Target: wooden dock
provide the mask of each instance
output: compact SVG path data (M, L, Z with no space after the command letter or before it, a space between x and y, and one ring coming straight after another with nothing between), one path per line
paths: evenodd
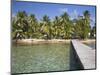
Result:
M95 57L96 53L95 51L97 50L94 50L90 47L82 43L78 40L73 40L71 41L75 51L77 53L78 57L82 64L85 70L86 69L96 69L96 55Z

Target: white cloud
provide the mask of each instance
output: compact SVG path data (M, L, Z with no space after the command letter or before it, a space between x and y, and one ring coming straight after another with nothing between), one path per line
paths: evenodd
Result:
M74 9L73 12L70 13L71 20L72 19L74 19L78 17L78 13L77 9Z
M60 8L59 10L61 13L64 12L68 12L68 8Z
M78 14L79 14L77 10L78 9L75 9L71 12L69 12L68 8L60 8L59 11L60 13L67 12L68 12L71 19L73 19L78 18Z
M12 17L15 17L15 14L13 12Z
M74 16L77 17L78 15L78 13L76 9L74 11Z
M95 17L94 16L89 18L91 19L90 23L91 27L93 27L95 25L96 21L95 22Z
M94 22L95 22L95 17L94 16L92 17L90 16L91 21Z

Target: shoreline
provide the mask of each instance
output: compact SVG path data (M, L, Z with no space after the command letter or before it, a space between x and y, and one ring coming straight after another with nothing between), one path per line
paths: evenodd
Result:
M20 44L24 45L22 44L27 45L30 44L28 45L35 44L43 44L56 43L70 43L71 40L74 40L72 39L52 39L48 40L42 39L21 39L23 40L19 40L15 41L17 40L12 40L12 43L19 44ZM85 43L89 43L96 42L96 40L94 39L89 39L85 40L79 40L80 42ZM78 40L77 38L76 40Z
M12 40L12 43L24 45L28 45L39 44L46 44L53 43L51 44L58 43L70 43L71 40L70 39L68 40L56 39L47 40L43 39L21 39L23 40L19 40L15 41L17 40Z
M89 39L87 40L79 40L83 43L96 43L96 39Z

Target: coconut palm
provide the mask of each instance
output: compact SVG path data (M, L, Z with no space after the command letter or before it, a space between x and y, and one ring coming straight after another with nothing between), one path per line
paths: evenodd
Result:
M66 13L68 12L66 12L62 14L61 17L61 24L62 28L64 31L63 38L67 39L71 37L72 29L72 23L70 19L68 14Z
M29 38L34 38L38 36L37 34L38 32L38 22L34 14L32 14L28 17L29 29L28 27L29 31L28 29Z
M82 18L79 17L76 22L75 30L77 34L77 36L78 36L83 39L86 39L88 36L89 31L90 33L90 15L89 11L85 10L87 11L84 11L83 16L80 17Z
M87 39L88 35L89 31L90 33L90 15L89 10L88 12L87 10L83 12L84 16L84 35L83 33L85 39L86 37Z
M27 15L25 11L21 11L23 12L18 12L15 18L15 20L14 18L12 23L13 27L12 29L15 35L14 38L20 38L18 37L23 38L27 37L25 35L25 34L28 30L28 24L27 19Z
M43 34L45 38L46 36L46 39L51 39L51 23L49 17L46 15L44 15L42 20L42 24L41 31Z
M55 18L53 22L53 34L54 38L57 38L55 39L59 38L60 32L60 18L57 16L55 16Z
M55 16L55 18L51 21L49 17L50 16L44 15L41 21L38 21L34 14L26 15L28 14L24 11L22 11L18 12L16 16L12 18L12 35L13 39L31 38L35 38L39 39L37 38L48 39L54 38L59 39L68 39L72 38L73 35L78 37L84 39L88 37L88 33L90 32L90 20L91 22L90 17L90 15L89 10L88 12L87 10L83 12L83 16L77 16L79 17L74 20L71 20L70 17L67 12L65 12L60 16Z

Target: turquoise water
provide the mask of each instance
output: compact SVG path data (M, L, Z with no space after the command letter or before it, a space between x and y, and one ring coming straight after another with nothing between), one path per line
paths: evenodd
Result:
M69 46L70 48L69 44L39 44L39 45L23 46L18 46L20 45L15 46L14 44L12 47L12 51L11 49L12 55L11 54L12 58L12 73L23 73L38 72L43 72L54 71L58 71L69 70L70 68L70 55L69 50L70 52Z

